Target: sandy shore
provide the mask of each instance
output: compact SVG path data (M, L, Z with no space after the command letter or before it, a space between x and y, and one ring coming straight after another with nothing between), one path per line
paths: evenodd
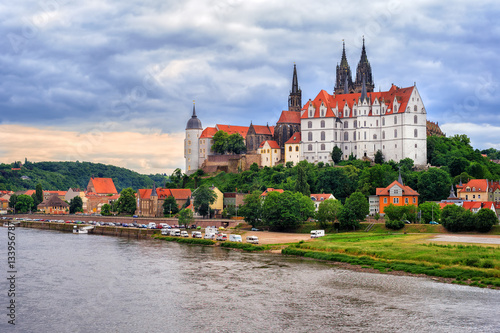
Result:
M274 232L262 231L243 231L239 234L241 234L244 242L246 242L246 236L257 236L259 239L259 244L277 244L294 243L298 242L302 240L306 241L311 239L309 234L289 233Z

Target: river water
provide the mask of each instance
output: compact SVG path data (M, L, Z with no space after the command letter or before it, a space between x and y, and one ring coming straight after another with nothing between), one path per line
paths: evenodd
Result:
M439 283L429 279L354 272L337 268L330 264L271 254L249 254L218 248L194 246L158 241L141 241L94 235L76 235L53 231L16 228L16 323L14 327L7 323L8 285L4 277L0 285L1 314L0 332L367 332L500 332L500 291ZM3 276L7 276L7 228L0 228L0 257Z

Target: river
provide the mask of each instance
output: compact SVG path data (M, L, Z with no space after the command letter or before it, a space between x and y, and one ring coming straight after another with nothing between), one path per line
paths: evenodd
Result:
M194 246L160 241L139 240L93 235L76 235L53 231L16 228L16 326L8 324L8 281L3 277L0 284L1 315L0 332L367 332L500 332L500 291L439 283L432 279L356 272L337 268L330 264L272 254L243 253L219 248ZM7 277L7 228L0 228L2 275Z

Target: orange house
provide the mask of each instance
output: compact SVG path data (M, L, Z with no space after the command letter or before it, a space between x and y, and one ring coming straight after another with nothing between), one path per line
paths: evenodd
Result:
M379 203L379 213L384 215L384 208L391 204L396 205L394 206L413 205L418 206L418 198L419 194L414 190L408 186L403 185L401 181L395 181L385 188L377 188L376 193Z

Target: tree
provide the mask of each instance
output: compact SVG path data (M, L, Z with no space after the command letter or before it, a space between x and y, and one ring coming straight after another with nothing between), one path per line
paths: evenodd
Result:
M224 131L219 130L221 131L216 132L213 137L213 144L211 148L213 152L221 154L224 154L227 150L228 152L228 142L229 134Z
M437 201L442 200L448 197L451 184L451 177L445 170L436 168L430 168L429 170L421 173L418 178L418 191L420 195L420 199L422 202L429 201Z
M359 222L365 219L365 218L369 213L369 204L367 198L360 192L354 192L347 198L344 206L340 214L339 219L341 228L344 229L359 228Z
M342 151L336 144L331 153L331 157L334 163L337 164L341 161L342 157Z
M259 172L259 168L258 164L254 162L250 167L250 171L255 172Z
M408 220L411 222L416 222L417 208L415 205L409 205L397 206L390 204L384 208L384 212L387 217L389 221L403 221Z
M441 217L441 210L440 205L434 202L426 202L419 205L419 209L421 213L421 221L424 223L428 223L431 221L439 221Z
M314 205L312 201L309 197L305 196L300 193L287 191L280 193L276 191L268 193L262 205L262 218L264 225L268 225L270 229L280 231L289 230L293 230L297 228L299 224L314 215Z
M15 206L16 212L22 213L26 213L30 211L32 209L33 203L34 202L32 197L28 195L18 195L17 200Z
M215 203L217 196L215 192L206 185L202 185L195 191L194 206L197 212L204 217L208 215L211 204Z
M228 152L236 154L240 154L246 152L246 146L243 137L238 133L234 133L230 135L229 136L227 140L227 148Z
M120 196L117 203L118 205L118 211L119 213L134 214L137 208L136 203L135 195L135 191L131 188L130 187L121 191Z
M382 152L379 148L379 151L378 149L374 156L374 162L377 164L383 164L384 162L384 157Z
M293 162L291 161L287 161L285 165L287 169L291 169L293 166Z
M69 207L70 213L73 214L76 212L83 212L83 202L81 197L80 196L76 196L70 200ZM102 212L102 208L101 206L101 210Z
M246 195L243 200L244 204L240 207L238 211L240 216L243 216L245 221L253 227L262 227L262 200L260 196L261 191L256 190L250 194Z
M178 221L179 225L183 225L187 226L192 224L194 221L193 213L191 209L183 209L179 212L179 216Z
M43 191L42 186L39 182L36 186L36 192L35 190L36 197L38 204L42 202L44 198L43 195Z
M178 213L179 212L179 208L174 196L169 196L164 200L163 205L163 212L164 216L170 215L174 214L174 215Z
M309 184L307 182L307 176L306 176L304 168L300 165L299 164L297 171L297 179L295 185L295 192L298 192L303 194L304 195L309 197L311 193Z
M441 215L441 222L444 227L449 231L454 232L461 231L465 230L464 229L463 223L466 217L464 213L467 211L463 207L452 204L450 205L446 205L443 209Z
M37 211L37 207L41 202L41 201L39 202L37 198L36 193L33 193L31 196L33 200L33 205L31 209L33 211Z
M342 203L338 200L333 199L329 199L320 203L316 215L318 221L321 228L325 228L327 226L327 222L332 222L338 219L339 216L342 209Z
M169 178L171 184L173 185L172 188L180 188L180 187L182 180L182 172L180 168L176 168Z
M481 208L474 216L474 221L475 229L479 232L489 232L494 225L498 223L498 219L495 213L490 209L485 208Z
M101 215L105 216L109 216L113 215L111 213L111 205L109 204L103 204L101 207Z
M19 197L15 194L12 194L12 195L9 200L9 207L13 209L15 209L15 206L17 202L18 198Z

